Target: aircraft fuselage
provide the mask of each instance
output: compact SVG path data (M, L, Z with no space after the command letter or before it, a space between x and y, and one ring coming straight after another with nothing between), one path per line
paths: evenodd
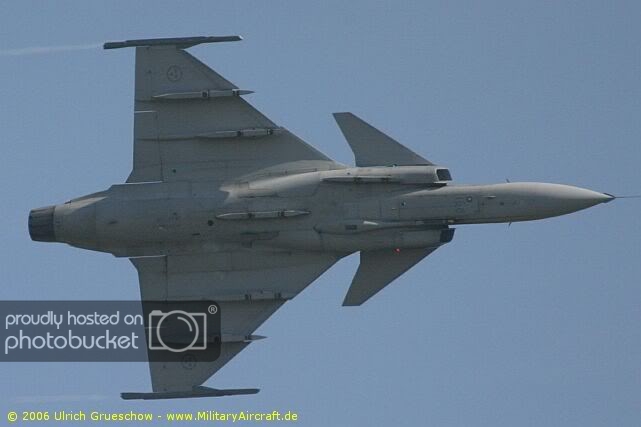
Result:
M434 167L399 166L393 167L351 168L272 177L265 176L226 185L214 182L161 182L115 185L107 190L51 207L33 210L30 216L30 233L34 240L62 242L78 247L130 257L226 250L239 246L269 249L298 249L347 253L371 249L433 247L451 241L453 233L452 225L529 221L562 215L612 200L610 195L567 185L540 183L505 183L485 185L455 185L442 181L421 182L421 167L427 177Z

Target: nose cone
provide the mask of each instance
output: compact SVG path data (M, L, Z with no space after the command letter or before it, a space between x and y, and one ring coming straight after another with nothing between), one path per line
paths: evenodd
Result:
M55 206L48 206L31 210L29 214L28 227L30 236L33 241L48 242L55 242L56 240L54 229L54 216Z
M559 192L558 197L562 198L568 205L568 207L572 207L574 211L588 208L601 203L606 203L614 199L614 197L608 194L598 192L578 187L564 186L565 188Z
M545 216L556 216L574 212L594 206L601 203L607 203L615 198L610 195L582 188L565 185L555 184L536 184L532 188L535 197L537 209Z

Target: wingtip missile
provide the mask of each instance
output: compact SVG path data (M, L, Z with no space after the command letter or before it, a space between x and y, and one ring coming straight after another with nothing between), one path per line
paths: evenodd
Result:
M256 388L240 389L216 389L203 386L198 386L189 391L155 392L125 392L121 393L121 398L125 400L152 400L171 399L184 398L207 397L217 397L237 395L257 394L260 390Z
M103 49L114 49L130 47L166 46L173 45L183 49L206 43L228 42L235 41L240 41L244 39L239 35L232 35L228 36L202 36L190 37L168 38L142 39L138 39L110 42L103 43Z

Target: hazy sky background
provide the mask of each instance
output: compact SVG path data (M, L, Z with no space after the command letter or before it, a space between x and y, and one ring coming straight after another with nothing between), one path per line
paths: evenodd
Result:
M546 181L571 184L616 194L641 194L639 165L641 158L641 6L635 1L507 1L473 2L274 1L4 2L0 19L0 130L3 152L1 196L0 299L137 299L137 275L129 261L61 245L30 242L27 230L27 211L124 182L131 168L134 49L104 51L98 48L18 55L10 50L47 46L89 45L130 38L242 34L245 42L194 47L191 52L242 88L257 91L246 99L269 116L338 161L352 163L354 158L330 114L336 111L352 111L431 160L450 167L456 182ZM269 338L253 344L205 384L217 388L260 387L262 392L253 396L153 402L121 402L119 392L151 390L147 366L141 363L0 364L0 418L9 410L194 411L298 411L301 425L566 426L641 426L641 218L641 199L620 200L561 218L525 224L460 226L453 242L432 255L361 308L342 308L341 302L359 261L356 255L341 261L256 332Z

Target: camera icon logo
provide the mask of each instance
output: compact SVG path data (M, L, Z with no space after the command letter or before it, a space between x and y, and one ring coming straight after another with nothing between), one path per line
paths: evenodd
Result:
M149 313L149 324L148 342L150 350L163 350L178 353L184 352L190 350L207 350L207 319L205 313L192 313L181 310L173 310L168 312L164 312L160 310L154 310Z

